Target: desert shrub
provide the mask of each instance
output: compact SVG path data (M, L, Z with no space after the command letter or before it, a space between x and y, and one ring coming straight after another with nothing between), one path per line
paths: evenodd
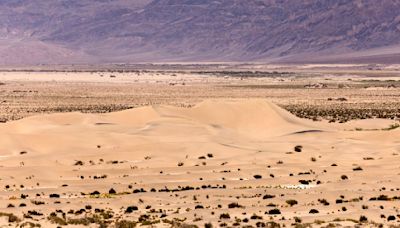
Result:
M297 152L302 152L303 146L299 145L298 145L294 147L294 151Z
M204 206L200 205L196 205L195 208L196 209L204 209Z
M220 219L230 219L230 215L228 213L224 213L220 215Z
M116 222L115 225L116 228L135 228L136 226L136 222L124 220L123 220Z
M228 203L228 208L232 209L233 208L243 208L243 206L238 204L239 203L230 203L229 205Z
M11 213L6 213L0 212L0 217L8 217L8 221L9 223L20 222L20 219L18 217Z
M125 211L125 213L132 213L133 211L137 211L138 209L138 207L136 206L128 206Z
M264 218L261 216L259 216L255 214L253 214L250 218L250 219L255 220L261 220Z
M289 199L290 200L286 200L286 203L290 205L291 206L293 206L299 203L298 202L297 200Z
M362 215L361 217L360 215L359 221L363 223L363 222L367 222L368 220L366 216Z
M273 215L281 214L280 210L276 208L274 209L272 209L268 211L268 214Z
M327 206L331 204L325 199L318 199L319 202L325 206Z
M295 222L297 223L301 223L302 221L302 219L298 217L294 217Z
M273 195L267 194L263 196L263 199L268 199L275 198L275 195Z
M84 164L84 162L79 160L75 162L74 165L75 166L83 166Z
M300 183L304 185L310 185L308 184L312 181L308 180L299 180L299 184Z
M65 219L61 218L56 215L52 214L53 215L49 215L47 218L47 220L48 220L52 223L64 226L65 225L67 225L67 221L66 223Z
M320 212L316 209L311 209L309 212L309 214L316 214Z

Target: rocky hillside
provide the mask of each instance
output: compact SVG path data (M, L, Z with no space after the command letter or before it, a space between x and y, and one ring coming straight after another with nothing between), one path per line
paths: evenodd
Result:
M380 60L399 62L400 44L400 2L395 0L251 0L64 0L1 0L0 5L0 64L71 63L80 63L162 61L311 61L333 60L376 61Z

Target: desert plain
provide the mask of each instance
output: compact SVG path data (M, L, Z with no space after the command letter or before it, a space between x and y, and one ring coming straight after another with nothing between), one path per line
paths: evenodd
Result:
M107 66L99 69L88 66L74 67L19 69L2 69L0 73L0 219L1 226L21 227L251 227L400 227L400 65L293 65L221 64Z

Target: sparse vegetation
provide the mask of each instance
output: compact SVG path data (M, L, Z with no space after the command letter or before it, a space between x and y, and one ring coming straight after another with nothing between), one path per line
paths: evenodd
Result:
M294 205L298 204L298 201L293 199L288 199L290 200L286 200L286 203L290 205L290 206L294 206Z

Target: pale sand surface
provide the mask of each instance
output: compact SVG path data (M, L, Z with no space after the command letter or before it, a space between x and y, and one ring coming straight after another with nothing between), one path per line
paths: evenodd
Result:
M367 227L375 224L398 225L400 221L400 129L382 130L382 126L387 126L392 121L382 120L369 120L351 121L344 125L300 119L265 99L218 99L204 101L190 108L184 108L162 105L147 106L108 114L92 114L72 113L37 115L0 125L0 212L13 213L20 220L41 224L45 227L56 227L56 215L59 223L81 223L75 226L84 226L92 222L95 215L96 223L103 223L113 227L117 221L125 220L162 227L169 227L172 220L176 224L194 224L204 228L204 223L211 223L216 227L223 225L230 227L250 225L255 227L271 221L286 226L296 223L295 217L301 218L301 223L311 223L315 226L325 226L331 223L354 227L363 215L369 220L360 224ZM112 218L106 216L95 208L110 211ZM129 206L138 206L131 214L126 211ZM1 216L0 224L7 224L7 216ZM289 206L287 200L297 200L297 205ZM238 203L240 207L228 208L230 203ZM295 152L294 147L302 146L301 152ZM271 214L273 209L278 209L281 214ZM110 189L114 189L117 194L109 194ZM380 200L370 200L381 195ZM52 199L49 194L58 194ZM309 213L313 208L318 213ZM224 213L231 218L222 218ZM146 192L136 192L141 188ZM96 228L100 224L90 224ZM95 191L101 193L91 195Z

